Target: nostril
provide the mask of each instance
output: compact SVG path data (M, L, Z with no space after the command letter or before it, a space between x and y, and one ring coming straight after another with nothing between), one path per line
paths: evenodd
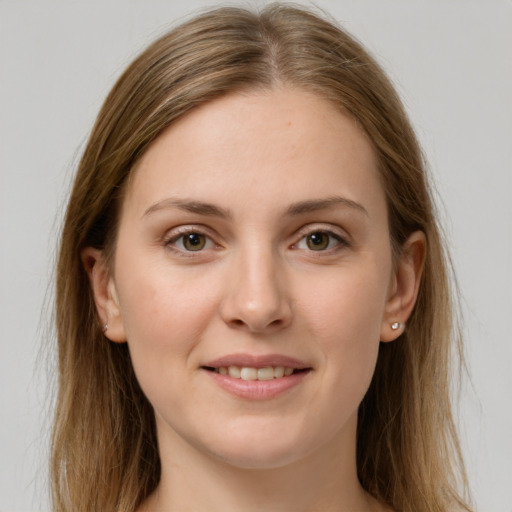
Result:
M233 326L242 327L247 325L251 329L250 325L246 324L247 323L240 319L234 319L230 322ZM283 320L281 319L277 319L272 321L267 325L266 324L266 328L273 327L279 327L283 324Z

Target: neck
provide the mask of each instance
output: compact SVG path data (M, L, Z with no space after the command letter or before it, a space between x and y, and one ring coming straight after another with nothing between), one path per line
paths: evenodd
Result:
M162 470L161 481L155 493L149 498L140 512L179 511L240 512L254 512L263 510L271 512L351 512L356 511L367 512L379 510L375 503L362 489L357 478L355 454L355 418L350 427L350 436L345 432L339 438L327 443L305 458L280 467L261 469L245 469L229 464L192 447L177 436L159 435Z

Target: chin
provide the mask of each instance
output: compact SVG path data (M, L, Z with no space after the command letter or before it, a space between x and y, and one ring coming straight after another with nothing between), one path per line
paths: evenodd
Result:
M254 428L234 432L229 430L221 433L213 439L211 438L203 445L213 458L235 467L246 469L272 469L289 465L306 456L309 452L314 450L315 446L310 446L311 440L306 436L294 435L292 429L273 429L268 427Z
M296 449L289 446L284 447L266 446L258 446L252 445L248 446L230 447L230 449L221 451L210 451L212 456L230 466L242 469L261 470L277 469L296 462L301 456Z

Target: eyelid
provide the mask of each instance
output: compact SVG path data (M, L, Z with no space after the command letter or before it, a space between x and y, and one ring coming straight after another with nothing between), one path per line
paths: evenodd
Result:
M204 248L198 251L189 251L175 247L173 243L181 237L191 233L196 233L205 236L216 249L222 247L216 240L217 236L211 233L211 229L201 224L192 224L190 225L178 226L167 231L165 235L161 238L163 244L173 250L181 254L192 255L196 252L198 254L205 251ZM317 232L324 233L336 239L339 243L333 248L317 252L328 252L339 247L346 247L351 245L349 238L345 231L340 228L336 227L331 224L309 224L300 229L295 237L296 241L291 246L291 248L297 248L297 245L307 236ZM212 247L206 248L211 249Z
M204 226L200 225L187 225L183 226L179 226L167 231L165 235L162 238L163 245L176 252L182 255L190 256L197 255L205 251L219 246L212 235L210 230ZM188 234L198 234L203 236L210 242L211 246L197 251L189 251L177 247L173 244L179 239Z
M316 233L324 233L336 239L339 243L333 248L317 252L329 252L330 250L334 250L341 247L347 247L351 245L349 241L349 236L340 228L333 227L332 225L318 224L309 224L299 230L298 235L298 240L292 244L292 248L297 248L297 246L303 239L309 235Z

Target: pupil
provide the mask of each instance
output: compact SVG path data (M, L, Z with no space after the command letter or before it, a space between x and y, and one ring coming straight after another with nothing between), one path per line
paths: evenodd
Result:
M184 245L187 249L192 250L199 250L203 248L205 244L205 240L203 235L196 233L191 233L186 236L184 240Z
M317 233L312 233L308 238L308 244L311 249L315 249L316 250L321 249L325 249L328 245L328 236L324 233L319 233L321 232Z

